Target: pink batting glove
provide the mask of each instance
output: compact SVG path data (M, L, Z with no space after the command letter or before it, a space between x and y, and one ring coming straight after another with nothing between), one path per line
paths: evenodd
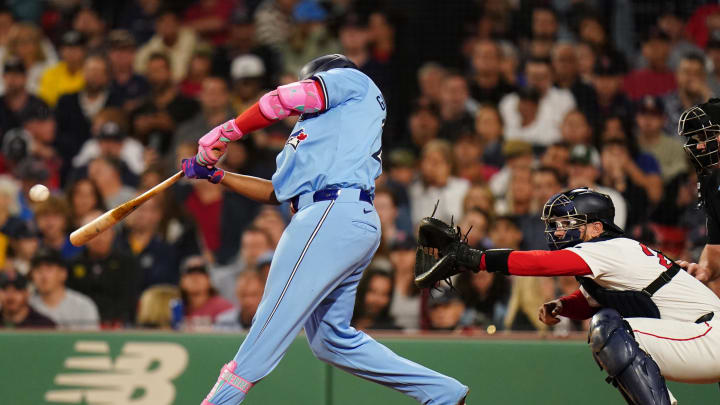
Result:
M199 139L198 146L197 161L204 166L211 167L217 163L219 159L225 152L227 143L240 139L243 135L235 123L235 119L232 119L216 127Z

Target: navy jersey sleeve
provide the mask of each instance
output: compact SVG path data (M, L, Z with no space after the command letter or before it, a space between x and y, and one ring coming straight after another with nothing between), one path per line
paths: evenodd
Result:
M369 78L359 71L355 69L345 68L338 68L327 71L318 73L312 77L321 84L323 91L327 109L333 108L349 100L357 98L362 98L367 94L369 83Z

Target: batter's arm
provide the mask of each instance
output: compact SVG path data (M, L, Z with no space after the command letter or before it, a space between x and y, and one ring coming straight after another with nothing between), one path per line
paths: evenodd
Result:
M273 185L271 181L266 179L229 172L225 172L224 176L220 183L231 190L252 200L265 204L279 205L280 203L276 197Z

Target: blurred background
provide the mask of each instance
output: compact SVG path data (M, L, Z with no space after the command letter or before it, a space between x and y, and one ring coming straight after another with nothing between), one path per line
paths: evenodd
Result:
M375 204L382 223L382 244L359 286L353 323L357 328L408 333L432 331L470 335L490 331L526 331L562 336L585 330L586 325L565 319L550 330L536 319L539 305L578 288L574 278L510 278L491 273L463 274L455 280L456 290L420 291L414 288L415 226L440 201L436 217L470 229L469 244L479 248L547 249L539 210L551 195L569 187L590 186L613 197L617 222L629 235L673 257L695 261L705 241L705 214L696 208L696 175L684 154L675 124L683 109L720 95L720 5L713 1L597 0L499 0L475 1L399 0L195 0L161 1L7 0L0 5L0 328L42 327L78 330L148 328L199 331L246 331L261 298L273 251L290 217L288 206L263 206L204 181L183 181L170 191L147 202L122 223L79 249L68 243L69 232L178 171L180 159L194 155L198 137L241 112L273 87L296 80L299 68L313 57L336 52L345 54L379 85L388 104L388 119L383 136L383 174L377 181ZM288 119L230 145L222 168L269 179L294 122ZM29 201L28 188L39 183L51 188L51 198L39 203Z

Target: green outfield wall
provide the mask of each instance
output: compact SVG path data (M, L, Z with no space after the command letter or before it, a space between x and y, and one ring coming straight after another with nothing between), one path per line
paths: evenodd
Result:
M198 405L214 383L222 364L232 358L242 340L240 335L106 332L102 333L2 332L0 336L0 405L62 404L143 405L184 404ZM397 353L458 379L471 387L469 405L492 404L623 404L619 394L604 382L604 375L594 363L584 342L577 340L493 340L389 337L379 339ZM284 359L273 373L253 388L244 405L354 405L415 404L412 400L387 388L365 381L328 366L313 357L302 335L293 343ZM669 383L680 405L720 404L720 391L717 385L693 385Z

